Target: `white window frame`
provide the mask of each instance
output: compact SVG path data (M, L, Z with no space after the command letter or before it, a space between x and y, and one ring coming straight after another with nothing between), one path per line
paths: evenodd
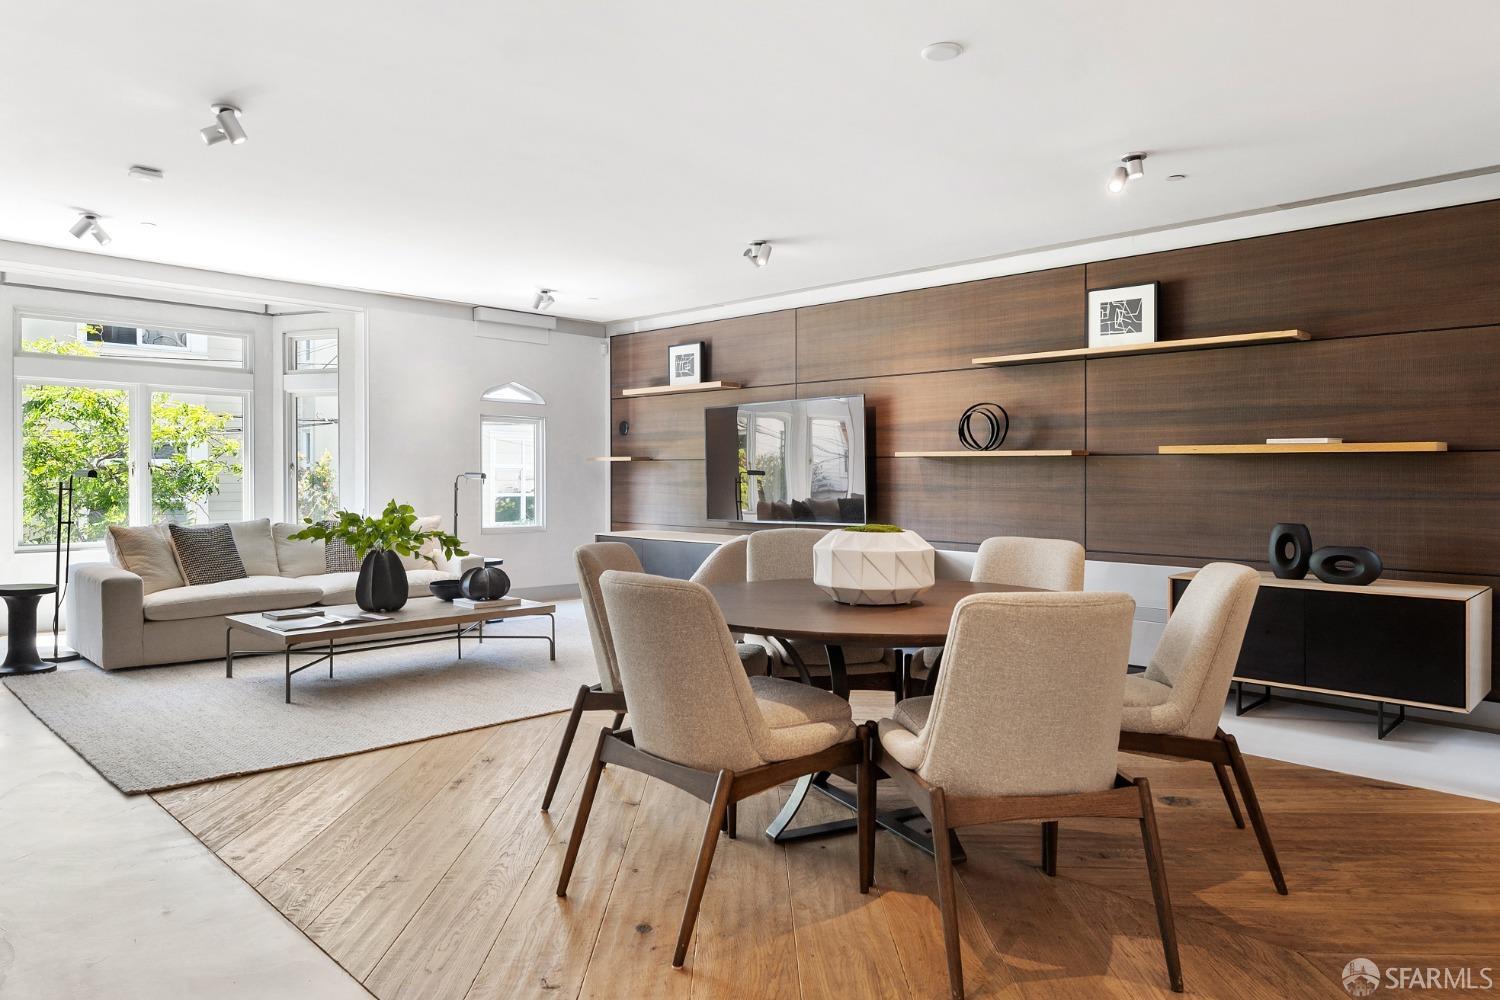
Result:
M484 428L486 424L513 423L529 423L535 427L536 441L536 498L537 518L535 524L517 525L488 524L488 512L481 507L480 516L480 534L509 534L529 532L542 532L547 530L546 475L546 419L542 416L507 414L483 414L480 420L480 469L488 473L484 444Z
M289 375L311 375L336 374L340 366L342 346L339 328L331 327L324 329L316 329L288 331L283 334L283 373ZM296 364L296 346L298 341L309 340L326 340L333 339L336 345L335 362L332 366L317 368L298 368Z
M140 383L136 388L142 397L144 418L141 424L143 439L139 449L132 442L132 451L136 453L135 463L143 466L141 481L143 519L140 524L155 522L154 498L151 493L150 464L154 451L151 439L151 404L153 394L157 392L172 394L198 394L212 396L235 396L241 400L242 439L241 455L242 477L239 520L250 520L254 507L254 396L252 390L240 390L176 384L152 383ZM131 422L135 422L134 409Z
M344 401L336 386L329 388L309 386L304 388L288 388L283 393L283 425L285 429L283 444L286 455L284 478L284 496L282 516L287 523L300 524L302 515L298 509L296 444L297 440L297 401L302 398L332 396L338 401L339 453L335 459L338 481L338 507L344 510L350 509L345 496L343 447L344 443Z
M233 338L241 342L241 362L237 364L208 364L188 361L151 359L147 357L108 357L62 356L69 364L100 365L136 364L149 366L153 371L169 371L176 370L194 372L211 371L249 373L253 371L254 338L247 332L194 325L161 322L138 317L132 318L117 314L89 313L90 319L80 319L80 310L44 310L19 308L13 311L13 352L17 358L54 358L59 356L41 352L26 351L23 346L23 322L26 318L75 323L97 323L102 325L165 329L209 336Z

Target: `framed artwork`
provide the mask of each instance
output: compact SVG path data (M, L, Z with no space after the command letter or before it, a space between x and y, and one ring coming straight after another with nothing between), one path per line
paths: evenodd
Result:
M1106 289L1098 289L1088 292L1088 344L1090 348L1154 343L1157 338L1157 304L1158 282Z
M697 384L704 380L704 344L699 342L669 346L669 385Z

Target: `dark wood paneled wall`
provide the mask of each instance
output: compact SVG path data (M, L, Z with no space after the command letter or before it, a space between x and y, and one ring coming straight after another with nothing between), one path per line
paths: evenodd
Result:
M752 400L863 392L874 412L875 516L907 525L939 545L969 547L996 533L1076 538L1097 558L1191 565L1219 558L1263 565L1269 526L1280 519L1308 523L1316 543L1369 545L1379 551L1391 576L1492 583L1500 576L1500 200L613 338L614 452L665 460L613 467L615 527L733 528L703 518L702 408ZM974 368L973 356L1086 346L1086 290L1160 281L1159 338L1170 339L1296 328L1314 335L1304 343L998 369ZM1360 440L1445 440L1450 453L1424 455L1212 457L1157 455L1161 444L1257 442L1269 437L1314 435ZM894 451L957 448L954 424L966 405L984 400L1002 402L1013 418L1007 448L1088 448L1089 458L992 461L897 459ZM742 391L626 401L623 388L664 383L667 345L694 340L710 343L711 376L744 383Z

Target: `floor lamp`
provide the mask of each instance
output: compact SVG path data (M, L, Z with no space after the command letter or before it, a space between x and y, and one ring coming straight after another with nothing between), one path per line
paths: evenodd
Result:
M74 650L59 648L60 611L65 593L67 575L71 559L71 540L75 526L74 509L75 479L80 478L95 479L99 476L97 470L91 468L78 471L59 481L55 528L54 593L54 611L52 627L53 649L51 655L40 657L44 661L56 663L78 659L81 655Z
M484 481L488 478L486 472L462 472L455 477L453 488L453 525L452 530L454 535L460 535L458 515L459 515L459 495L460 481L465 480Z

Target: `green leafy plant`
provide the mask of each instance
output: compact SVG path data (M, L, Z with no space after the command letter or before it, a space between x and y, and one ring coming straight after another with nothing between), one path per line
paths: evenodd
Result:
M422 551L424 544L431 540L447 559L468 554L458 537L438 529L421 530L416 525L418 519L413 506L398 503L392 498L379 516L368 516L349 511L337 511L333 520L321 521L305 518L306 527L291 535L292 539L331 541L339 541L348 545L361 561L369 551L379 550L392 551L401 556L421 558L436 566L436 560L432 553Z
M851 532L876 533L901 533L904 529L896 525L877 523L872 523L868 524L845 526L843 530Z

